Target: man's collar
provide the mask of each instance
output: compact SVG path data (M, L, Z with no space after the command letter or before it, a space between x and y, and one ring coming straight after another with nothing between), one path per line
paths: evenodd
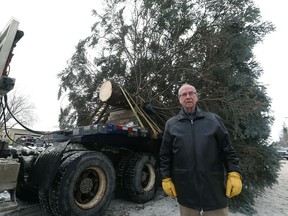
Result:
M186 112L184 108L182 108L183 112L187 115L190 116L192 116L196 114L198 108L196 107L198 106L196 106L194 111L191 113Z

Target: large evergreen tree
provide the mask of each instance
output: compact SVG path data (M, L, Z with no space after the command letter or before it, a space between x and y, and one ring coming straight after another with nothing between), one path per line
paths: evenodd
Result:
M156 110L162 111L168 117L178 112L177 90L180 85L186 82L193 84L198 90L200 94L200 105L204 110L216 112L222 117L231 135L232 142L240 155L244 188L241 195L231 200L232 209L249 214L253 212L254 199L266 188L276 182L279 163L277 154L273 148L268 146L270 128L273 118L270 114L270 99L267 95L265 86L258 82L262 70L254 58L253 49L256 44L262 41L265 35L275 29L271 23L261 21L260 11L251 0L130 0L106 0L101 13L94 10L95 20L90 36L78 43L76 50L68 65L59 75L61 82L59 96L68 95L69 105L61 110L59 120L61 128L65 128L77 125L85 125L99 105L98 90L104 79L111 79L126 89L135 99L142 98L141 102L149 104Z

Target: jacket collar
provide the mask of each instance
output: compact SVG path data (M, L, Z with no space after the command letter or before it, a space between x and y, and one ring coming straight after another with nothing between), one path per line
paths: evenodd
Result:
M196 109L194 113L191 114L193 115L189 115L188 112L187 114L183 108L182 108L179 113L179 120L185 119L194 120L199 118L203 118L205 115L205 113L197 106L196 105Z

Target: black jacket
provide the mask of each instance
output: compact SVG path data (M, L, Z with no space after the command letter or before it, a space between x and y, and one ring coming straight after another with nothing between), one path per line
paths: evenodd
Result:
M225 187L224 176L226 172L236 171L240 173L239 160L234 149L231 145L228 132L219 116L213 113L207 112L203 112L198 108L194 118L189 117L182 109L178 115L171 118L166 122L160 153L160 169L162 178L166 178L170 177L175 185L176 189L178 202L184 206L198 210L214 210L227 207L228 203L225 193Z

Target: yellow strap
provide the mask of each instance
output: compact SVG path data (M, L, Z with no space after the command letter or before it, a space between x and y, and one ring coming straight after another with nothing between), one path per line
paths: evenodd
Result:
M162 131L161 130L148 115L144 112L142 108L140 108L128 93L127 93L130 98L131 101L133 102L137 109L139 114L143 117L148 124L151 129L152 130L154 135L157 136L158 132ZM155 129L156 127L158 130L158 131Z
M138 115L136 111L129 100L125 92L122 87L119 86L122 92L130 107L137 119L141 127L144 128L144 126Z
M129 93L125 91L121 86L120 88L121 90L134 114L139 122L140 126L144 128L144 126L141 120L138 115L138 113L143 117L148 124L151 129L152 130L154 135L156 136L158 133L160 131L161 131L153 121L154 120L150 119L147 115L145 115L145 111L144 113L141 108L138 107L138 106L129 94ZM132 101L136 108L136 110L133 106L130 101L130 100ZM158 130L158 131L155 129L156 126ZM149 118L149 120L147 119ZM154 127L153 125L154 123Z

